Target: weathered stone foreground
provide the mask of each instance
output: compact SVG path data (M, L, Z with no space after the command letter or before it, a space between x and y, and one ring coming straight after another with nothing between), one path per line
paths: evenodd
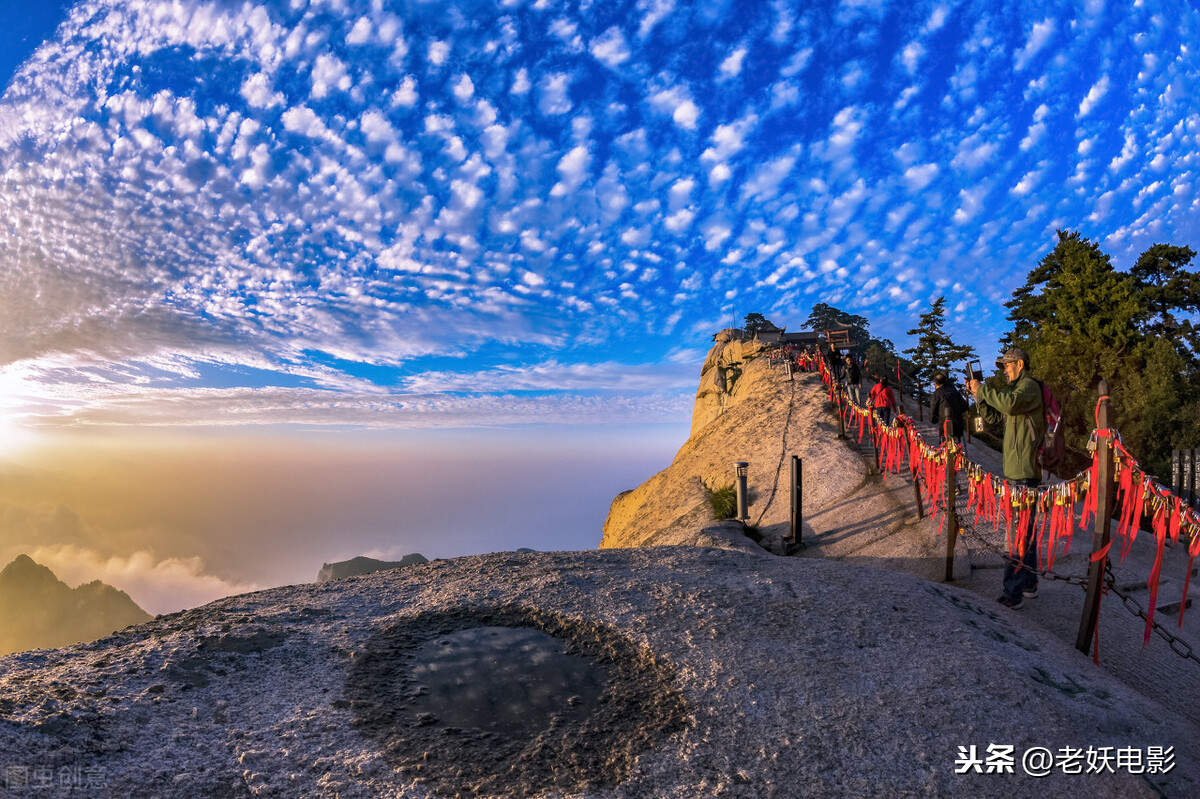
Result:
M335 582L287 587L227 599L151 622L96 643L0 658L0 768L102 768L108 785L101 796L225 797L262 796L413 797L467 795L478 785L486 795L620 797L918 796L1039 797L1085 793L1092 797L1197 796L1197 738L1193 727L1090 665L1085 657L968 592L905 575L828 561L772 558L710 548L664 547L590 552L491 555L442 561ZM571 640L575 652L608 661L615 674L606 701L612 707L524 739L509 740L459 731L441 732L405 713L409 646L469 625L519 623ZM1168 775L1096 774L1035 779L1021 774L1020 752L1030 748L1174 746L1176 766ZM1016 774L954 775L960 745L1012 744L1017 754ZM49 795L31 789L10 791L15 796Z

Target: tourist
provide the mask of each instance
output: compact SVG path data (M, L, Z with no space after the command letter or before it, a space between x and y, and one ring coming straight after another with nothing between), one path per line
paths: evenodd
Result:
M890 425L894 414L899 411L899 407L887 376L879 379L878 383L871 389L868 399L868 404L873 409L884 425Z
M861 371L856 361L849 352L845 357L845 367L844 371L845 379L851 401L856 405L861 406Z
M945 422L950 421L950 437L961 447L964 428L964 415L968 408L967 403L958 390L948 379L944 372L937 372L933 378L935 389L931 399L930 414L931 421L936 425L942 442L946 442Z
M1038 448L1044 433L1042 388L1029 372L1029 357L1023 349L1015 347L1008 350L997 362L997 366L1003 369L1008 382L1006 386L994 388L975 380L967 380L967 388L974 397L985 422L995 425L1004 420L1003 453L1004 478L1012 485L1035 489L1040 485L1041 469L1037 459ZM1010 557L1004 573L1003 592L997 601L1015 610L1023 607L1024 598L1038 596L1036 529L1036 514L1030 512L1024 531L1019 531L1025 552L1021 558Z

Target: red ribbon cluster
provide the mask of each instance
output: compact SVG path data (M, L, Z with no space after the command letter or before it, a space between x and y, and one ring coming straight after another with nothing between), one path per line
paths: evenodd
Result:
M1167 488L1150 479L1118 440L1114 441L1118 506L1116 538L1121 539L1121 560L1127 555L1140 528L1142 517L1148 512L1150 516L1150 525L1156 540L1155 560L1147 584L1151 595L1143 644L1148 643L1151 634L1162 567L1163 552L1168 539L1174 544L1178 544L1181 533L1186 533L1189 540L1188 552L1189 556L1180 608L1179 625L1182 626L1193 561L1200 553L1200 520L1194 510L1186 505Z
M1037 545L1043 568L1051 570L1060 548L1067 555L1075 529L1086 530L1096 517L1099 454L1095 454L1090 468L1072 479L1037 489L1015 486L965 458L961 449L952 442L932 448L902 414L891 425L884 425L871 408L863 408L840 396L822 358L817 359L818 369L834 403L850 429L857 429L859 443L867 432L879 452L882 471L899 475L905 467L921 483L923 496L934 517L942 510L938 533L944 529L945 517L943 503L947 460L953 457L956 470L966 469L968 477L968 504L975 512L977 526L980 519L998 531L1003 523L1009 557L1022 558L1026 539L1020 533L1032 521L1038 526ZM1129 553L1144 514L1149 513L1157 545L1155 560L1146 586L1150 591L1150 604L1144 639L1147 644L1151 634L1166 540L1177 543L1183 534L1189 542L1189 557L1179 617L1181 627L1193 561L1200 553L1200 517L1169 490L1149 478L1119 442L1114 440L1119 521L1114 537L1121 540L1120 561ZM1109 547L1092 555L1093 562L1105 558ZM1108 429L1095 431L1102 441L1112 434Z

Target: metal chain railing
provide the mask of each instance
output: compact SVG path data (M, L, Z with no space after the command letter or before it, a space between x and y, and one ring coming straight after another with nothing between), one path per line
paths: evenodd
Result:
M1117 588L1112 576L1111 563L1106 556L1104 590L1118 595L1127 610L1150 625L1151 629L1168 644L1172 651L1183 658L1200 662L1200 657L1187 641L1175 635L1157 621L1150 622L1150 613L1134 598L1127 592ZM1006 561L1012 561L1012 556L998 545L988 539L980 532L978 515L966 500L960 483L960 490L956 491L955 515L959 522L958 528L960 533L978 542L986 549ZM1035 568L1036 572L1042 577L1077 585L1086 590L1089 582L1087 577L1061 574L1051 569ZM945 494L935 499L935 507L944 513L945 507ZM1093 430L1087 449L1094 452L1097 431ZM1108 431L1120 447L1120 434L1114 427ZM929 447L920 431L913 425L911 431ZM919 473L913 473L911 477L918 485L919 492L921 480ZM869 444L874 447L873 437L868 437ZM961 478L965 472L959 471L956 478ZM842 413L840 406L835 412Z
M983 549L1007 562L1013 558L998 544L986 537L980 527L978 515L970 504L965 488L960 481L965 475L961 472L957 475L960 480L959 489L956 493L955 513L960 522L959 529L963 535L980 544ZM1052 569L1035 568L1039 576L1051 580L1062 581L1086 589L1087 583L1086 576L1062 574ZM938 499L938 508L944 508L944 495Z
M1111 592L1121 599L1125 608L1144 622L1149 621L1149 613L1133 596L1117 587L1110 563L1106 561L1105 580L1105 592ZM1185 640L1172 633L1165 627L1156 621L1151 624L1152 631L1165 641L1172 651L1183 658L1193 660L1200 664L1200 658L1190 644Z
M985 537L979 530L978 516L969 505L964 509L963 491L957 492L956 513L960 521L960 531L983 546L987 550L1006 561L1011 560L1011 556L999 546ZM1106 558L1105 565L1105 589L1120 598L1125 609L1144 622L1148 621L1149 613L1132 595L1116 586L1111 564ZM1155 620L1150 627L1170 648L1177 655L1200 663L1200 656L1186 640L1173 634L1169 629ZM1086 576L1064 575L1049 569L1036 568L1036 572L1043 578L1074 584L1086 591L1088 581ZM944 496L938 500L938 508L944 507Z

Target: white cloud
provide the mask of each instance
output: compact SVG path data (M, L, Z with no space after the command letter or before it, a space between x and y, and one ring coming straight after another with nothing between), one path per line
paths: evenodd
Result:
M904 173L904 178L910 191L923 191L938 176L940 169L936 163L928 163L920 165L915 165L907 169Z
M688 130L694 130L700 111L693 101L688 91L681 87L672 87L652 92L648 99L651 106L661 113L669 114L678 127Z
M676 211L689 205L691 201L691 196L696 187L696 182L690 178L684 178L675 182L668 191L668 206L672 211Z
M840 80L844 88L850 91L856 90L865 84L868 78L868 73L861 61L851 61L846 64Z
M690 99L684 101L677 107L672 115L673 119L678 126L687 130L694 130L700 113L699 109Z
M915 75L921 59L925 54L926 50L923 44L919 42L911 42L902 49L900 56L900 61L909 75Z
M695 212L688 208L683 208L668 216L664 220L664 225L672 232L677 234L685 231L690 227L695 217Z
M591 42L589 50L593 56L611 69L615 69L631 58L631 51L622 31L618 26L612 26Z
M672 13L675 7L675 0L637 0L636 7L642 15L638 29L638 36L644 39L660 21Z
M987 194L987 188L983 186L974 187L960 190L959 195L960 204L952 218L955 223L961 225L966 223L977 216L982 209L983 201Z
M141 550L126 556L105 556L93 550L71 545L56 545L36 548L30 555L37 562L48 567L69 586L99 580L126 592L141 607L151 613L162 614L199 606L226 596L257 590L259 586L226 580L207 572L204 562L199 557L158 559L151 550Z
M778 158L770 160L757 168L741 188L743 198L757 198L762 199L774 196L778 191L781 183L793 170L797 161L797 154L788 154Z
M902 111L921 90L915 86L911 86L904 89L893 104L893 109L897 111Z
M286 130L313 138L323 138L329 135L329 130L315 112L306 106L298 106L287 111L281 116Z
M1023 71L1034 57L1049 43L1056 31L1056 22L1048 17L1040 22L1034 24L1031 29L1024 48L1015 56L1014 66L1017 71Z
M390 143L396 141L397 137L396 132L384 114L375 108L364 113L360 122L360 129L367 140L374 143Z
M452 85L452 91L456 99L461 103L465 103L473 97L475 92L475 86L469 75L463 74L456 79Z
M800 101L800 92L798 87L794 84L788 81L781 81L771 86L770 90L771 98L770 110L775 111L783 108L797 105Z
M574 148L566 153L560 160L557 166L557 171L560 177L559 181L553 188L551 192L552 196L562 196L577 190L588 176L592 158L590 153L586 147L581 145Z
M448 59L451 47L448 42L440 40L434 40L429 43L426 56L430 64L436 67L444 65Z
M269 108L284 103L284 98L281 93L273 91L268 76L260 72L252 75L245 80L241 86L240 93L249 105L256 108Z
M705 248L711 252L718 250L731 235L732 231L727 220L719 216L708 219L702 226L702 235L705 241Z
M353 45L359 45L366 44L371 38L373 26L369 18L364 15L358 19L346 38L347 43Z
M1024 175L1021 179L1010 191L1014 196L1022 197L1028 195L1036 186L1041 178L1041 174L1039 170L1031 170Z
M793 77L803 71L810 62L814 52L813 48L803 48L792 55L781 69L780 72L781 76L787 78Z
M743 61L748 51L748 47L742 46L733 50L721 63L718 71L721 78L727 79L738 76L742 69Z
M553 73L543 77L539 84L539 109L542 114L551 116L567 114L573 107L568 95L571 79L571 75L560 73Z
M924 26L924 30L926 34L934 33L943 27L950 14L950 7L940 5L934 8Z
M1117 156L1113 158L1108 167L1109 171L1115 175L1130 161L1137 152L1136 139L1135 135L1131 132L1126 131L1124 139L1124 143L1121 153Z
M732 123L718 125L709 139L713 144L702 153L701 160L708 162L726 162L745 147L747 138L758 125L758 117L752 113Z
M1026 135L1020 143L1019 147L1022 152L1028 151L1037 145L1045 135L1048 126L1043 122L1039 122L1030 126Z
M1091 88L1088 93L1081 102L1079 106L1077 117L1083 117L1088 115L1103 98L1108 92L1110 83L1107 75L1103 75Z
M522 95L530 91L532 87L531 83L529 79L528 72L525 68L519 68L515 74L511 85L510 92L516 95Z
M347 91L351 86L351 79L347 71L346 65L334 55L323 53L317 57L312 73L312 97L319 99L324 98L333 90Z
M651 240L651 227L647 225L641 227L633 228L629 228L622 232L620 239L624 244L630 247L639 248L647 246Z
M979 134L974 134L961 142L951 163L955 168L970 172L974 171L989 163L999 148L999 144L994 141L985 141Z
M417 91L416 79L413 76L409 75L402 80L400 85L395 91L392 96L392 106L412 108L419 99Z

